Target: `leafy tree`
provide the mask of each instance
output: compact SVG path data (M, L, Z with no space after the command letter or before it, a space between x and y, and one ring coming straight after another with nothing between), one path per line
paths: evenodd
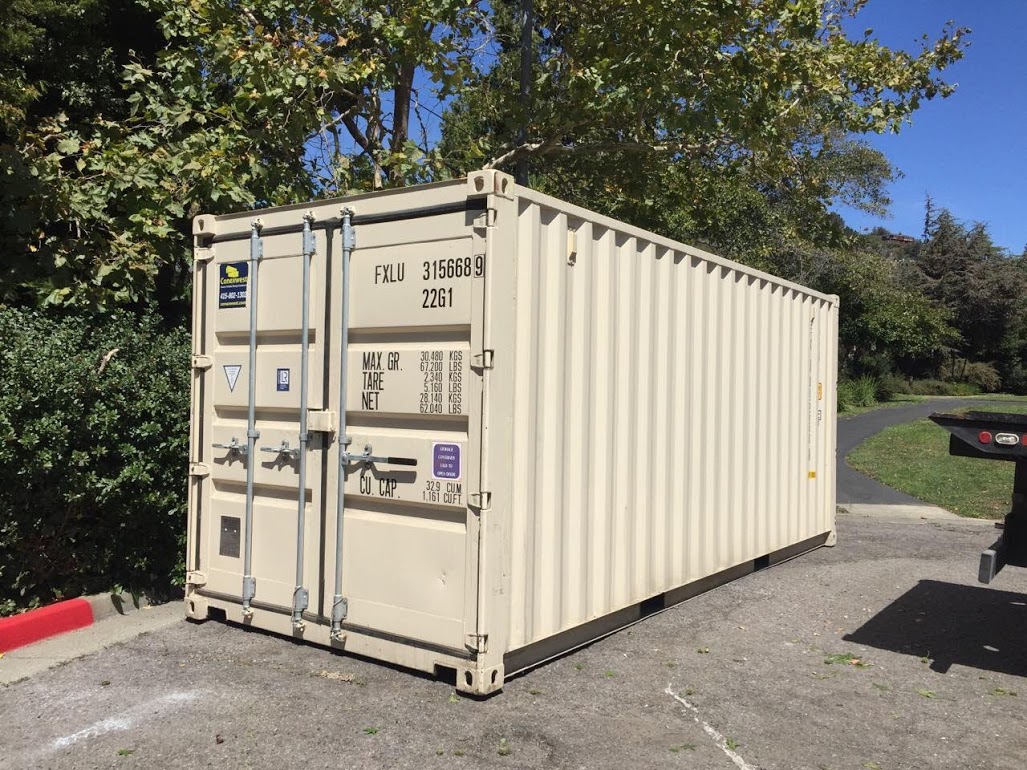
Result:
M842 302L839 329L840 365L849 376L888 374L897 368L910 374L921 374L934 369L960 337L947 310L932 301L915 287L904 285L897 274L898 266L894 261L871 251L856 250L835 253L832 259L821 260L822 271L810 282L819 289L840 295Z
M0 247L5 258L0 270L0 302L24 297L17 286L31 284L52 270L47 253L40 251L40 242L48 237L67 238L79 235L84 221L48 214L46 202L55 191L38 172L30 137L40 124L58 123L67 131L92 131L96 120L120 121L128 115L127 95L122 88L123 68L131 61L150 62L163 42L154 16L131 0L11 0L6 4L4 25L0 29L0 170ZM75 172L72 164L63 161L60 146L46 149L57 153L47 161L63 175ZM64 152L73 147L71 143L63 144Z
M938 74L961 55L964 30L951 28L914 56L879 45L869 29L858 40L846 37L842 22L858 13L864 3L802 2L735 3L711 0L683 5L660 2L591 4L585 12L572 3L542 3L536 28L535 94L527 143L517 145L522 106L509 98L519 56L512 4L498 4L499 57L474 90L467 89L447 112L442 155L454 175L484 164L508 168L522 154L545 160L533 163L532 185L573 201L799 280L809 272L817 247L846 248L854 237L830 206L841 202L881 215L888 205L887 186L897 175L883 155L852 135L898 130L923 100L951 93Z
M782 206L792 211L789 227L806 220L840 233L840 228L809 202L846 194L844 165L867 151L838 139L852 132L895 131L924 100L951 93L940 72L962 55L964 30L949 28L915 55L889 49L867 34L850 39L842 24L863 6L862 0L722 0L571 3L567 0L538 1L536 95L527 143L513 142L520 109L508 96L514 92L508 4L475 0L398 0L372 9L354 0L256 0L243 6L235 0L137 0L168 44L153 64L143 59L126 67L127 120L100 115L84 126L56 115L23 134L16 149L25 174L38 181L36 231L20 250L33 256L7 277L6 285L26 284L50 301L95 304L138 300L163 281L174 296L186 275L188 219L200 210L220 210L430 179L482 165L508 166L522 153L547 160L617 156L627 179L667 175L668 189L680 189L727 174L742 182L723 191L745 209L749 188L766 193L768 219L780 221ZM440 143L437 116L451 103L462 105L467 133ZM680 217L714 234L732 221L705 218L709 211L685 212ZM568 167L568 174L587 186L595 169ZM625 207L638 190L623 186ZM857 162L856 186L869 164Z
M121 88L122 69L131 57L149 60L162 43L155 19L132 0L10 0L6 3L5 22L0 29L0 144L6 145L15 142L20 132L40 119L64 113L72 124L87 124L96 114L125 113L124 95Z
M159 19L159 31L170 43L153 64L136 60L124 68L128 118L110 119L101 113L87 126L75 125L60 113L26 132L18 149L25 176L37 180L32 202L38 212L39 233L22 247L32 256L8 274L6 289L27 284L49 302L86 304L123 303L142 300L165 277L168 299L180 295L187 279L189 218L203 210L216 212L259 204L272 204L422 178L430 163L417 161L409 118L425 100L413 98L415 75L441 98L464 79L470 64L466 56L484 18L476 4L455 0L397 3L369 12L364 4L345 0L313 0L299 5L281 0L259 0L245 6L233 0L137 0L142 7ZM355 152L345 144L346 134L358 146Z
M489 143L495 152L487 164L501 167L522 154L547 157L598 152L660 152L671 158L689 157L739 162L776 162L787 166L790 159L822 141L821 127L829 126L843 134L896 131L924 100L951 93L952 87L941 80L938 73L961 56L964 29L950 28L914 56L882 46L868 29L861 39L848 38L842 23L861 9L865 1L779 0L758 3L729 0L701 0L685 4L654 0L627 3L604 0L586 5L558 0L538 4L536 30L538 53L528 142L518 145L513 137L522 117L520 104L509 99L516 54L506 13L505 45L496 64L481 80L474 110L498 130Z
M1027 323L1027 264L1022 257L1010 257L994 244L985 226L981 224L967 226L961 223L946 209L935 210L928 200L927 240L919 246L905 272L906 283L917 287L949 313L962 338L959 351L968 362L994 363L1004 380L1019 381L1027 353Z

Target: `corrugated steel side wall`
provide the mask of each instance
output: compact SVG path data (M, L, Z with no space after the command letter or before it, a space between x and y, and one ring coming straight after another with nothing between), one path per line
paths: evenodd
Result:
M509 650L517 648L655 595L833 529L836 300L669 241L663 241L529 191L522 191L518 209L514 387Z

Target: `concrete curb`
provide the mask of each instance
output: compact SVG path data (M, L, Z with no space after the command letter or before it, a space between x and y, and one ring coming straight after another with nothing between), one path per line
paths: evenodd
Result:
M130 594L121 594L105 593L84 597L91 605L95 621L118 615L126 615L152 605L149 599L143 595L136 597Z
M138 605L131 595L106 593L62 601L6 618L0 618L0 653L8 652L48 638L93 625L97 621L116 615L125 615L149 604L145 597L139 597Z
M942 508L926 504L915 505L889 504L839 503L836 507L836 512L840 515L845 515L896 520L940 520L964 522L970 524L994 527L996 520L965 517L952 513Z

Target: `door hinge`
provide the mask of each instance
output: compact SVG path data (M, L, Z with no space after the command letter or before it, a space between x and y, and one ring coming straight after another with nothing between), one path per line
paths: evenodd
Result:
M186 581L188 585L198 587L206 585L207 579L205 573L193 571L194 572L188 572Z
M465 644L468 648L473 650L480 654L485 654L488 650L488 634L484 634L468 633L466 636L467 640Z
M490 509L491 505L491 492L485 491L475 493L471 493L468 498L469 507L475 508L481 511L486 511Z
M472 357L471 367L477 369L486 370L490 370L494 368L494 350L484 350L480 353L474 354Z
M210 475L210 466L204 463L198 462L192 462L189 467L189 475L193 477L205 478Z
M337 417L335 411L323 410L309 410L307 416L307 432L313 432L334 433L337 421Z
M203 263L212 260L215 255L214 247L198 247L194 249L194 261Z
M212 357L205 355L192 355L192 368L194 369L205 370L211 368L213 364Z

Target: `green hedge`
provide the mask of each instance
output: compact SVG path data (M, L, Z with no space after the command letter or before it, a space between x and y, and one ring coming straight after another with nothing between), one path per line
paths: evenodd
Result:
M971 396L980 394L981 390L979 386L966 382L953 382L927 379L911 381L909 392L918 395L947 396Z
M116 586L159 593L181 582L185 511L190 374L188 333L181 329L163 331L156 319L123 313L84 317L59 317L32 310L0 309L0 576L0 615L79 594L108 590Z

